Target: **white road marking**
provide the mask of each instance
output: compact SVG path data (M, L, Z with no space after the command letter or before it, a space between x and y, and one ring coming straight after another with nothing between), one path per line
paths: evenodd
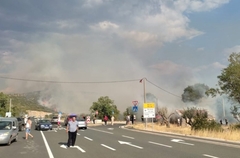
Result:
M115 151L117 149L115 149L103 144L100 145L104 147L105 147L111 150Z
M77 135L80 135L78 132Z
M59 146L66 149L67 149L67 146L63 144L64 145Z
M149 141L149 143L157 145L166 147L171 148L173 147L171 146L167 145L154 142Z
M131 144L131 142L117 141L121 144L124 144L134 147L141 149L142 149L144 148L136 145Z
M173 139L170 141L182 144L189 145L193 146L194 144L189 143L185 143L183 140L177 139Z
M112 134L114 133L105 131L92 128L89 128L89 129L101 132L111 134Z
M114 128L108 128L108 130L114 130Z
M77 148L79 150L84 153L85 152L87 151L85 151L81 148L79 146L75 146L72 148Z
M87 152L78 146L70 146L70 148L76 148L82 152L84 153ZM59 146L66 149L67 149L67 146L63 144L64 145Z
M219 158L217 157L205 154L203 154L203 156L213 158Z
M93 141L91 138L85 137L84 138L89 140L92 141Z
M135 139L135 138L128 136L123 135L121 136L127 138L131 139Z
M50 158L54 158L54 157L51 150L45 137L42 131L40 131L40 132L42 136L47 150L49 157Z

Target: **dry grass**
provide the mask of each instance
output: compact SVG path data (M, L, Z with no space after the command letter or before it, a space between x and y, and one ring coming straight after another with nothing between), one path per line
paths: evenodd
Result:
M223 132L209 131L206 130L202 131L192 131L190 127L189 126L181 127L180 125L180 127L173 125L170 126L170 128L168 128L165 126L161 126L154 123L148 123L146 128L144 123L140 123L133 125L133 128L138 129L143 129L151 131L167 132L181 134L185 135L189 135L203 137L215 138L220 139L232 141L240 141L240 130L231 130L226 127L223 127L224 131ZM130 124L129 126L131 126Z

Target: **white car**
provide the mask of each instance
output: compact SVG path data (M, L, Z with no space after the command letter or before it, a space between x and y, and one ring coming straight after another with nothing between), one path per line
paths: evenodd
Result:
M18 133L19 129L18 122L17 118L11 117L13 118L1 118L0 116L0 144L5 144L9 145L13 142L11 141L17 141L18 137Z
M78 126L79 129L84 128L82 129L87 129L87 123L85 119L83 118L77 118Z

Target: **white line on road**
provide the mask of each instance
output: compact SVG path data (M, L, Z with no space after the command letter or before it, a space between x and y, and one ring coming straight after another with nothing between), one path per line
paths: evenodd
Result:
M203 154L203 156L213 158L219 158L217 157L205 154Z
M93 141L91 138L85 137L84 138L89 140L92 141Z
M149 143L157 145L166 147L171 148L173 147L171 146L162 144L154 142L149 141Z
M77 135L80 135L78 132Z
M110 134L114 134L111 132L109 132L101 130L90 128L89 129L101 132Z
M141 149L142 149L144 148L136 145L131 144L131 142L119 141L117 141L121 144L123 144L127 145Z
M84 150L78 146L74 146L74 148L76 148L82 152L84 153L86 151Z
M135 139L135 138L128 136L123 135L121 136L127 138L131 139Z
M191 146L195 145L190 143L185 143L183 140L179 139L173 139L170 141L174 142L187 145L193 145Z
M54 158L54 157L51 150L45 137L42 131L40 131L42 136L47 150L49 157L50 158Z
M115 149L103 144L100 145L104 147L105 147L111 150L115 151L117 149Z

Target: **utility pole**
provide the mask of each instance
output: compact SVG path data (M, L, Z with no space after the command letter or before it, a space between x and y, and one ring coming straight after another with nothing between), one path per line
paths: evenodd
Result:
M9 112L11 112L11 97L10 99L10 103Z
M223 97L222 98L223 111L223 117L225 120L225 106Z
M142 81L143 81L143 85L144 97L144 103L146 103L146 78L143 78ZM147 118L145 118L145 128L147 128Z

